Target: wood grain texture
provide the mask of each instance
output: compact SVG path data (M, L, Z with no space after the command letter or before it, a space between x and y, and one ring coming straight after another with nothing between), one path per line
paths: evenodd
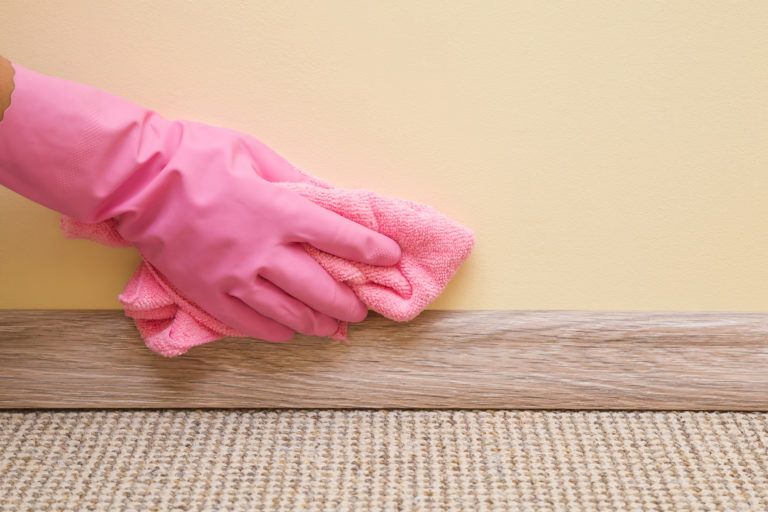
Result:
M371 314L366 322L352 327L349 345L303 336L288 344L270 344L247 339L229 339L196 348L180 358L164 359L145 348L131 320L120 311L88 310L0 310L0 408L180 408L185 407L270 408L487 408L768 410L768 313L688 313L512 311L426 311L415 321L402 325Z

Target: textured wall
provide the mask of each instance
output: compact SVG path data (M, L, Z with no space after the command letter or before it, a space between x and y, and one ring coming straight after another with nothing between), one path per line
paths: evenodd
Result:
M0 6L0 53L34 69L99 86L176 117L207 121L252 133L307 170L341 186L362 187L431 204L477 230L479 247L435 308L495 308L764 309L768 304L768 9L767 2L442 2L358 2L78 1L58 2L17 0ZM136 253L61 238L56 214L0 189L0 307L118 307L115 297L137 262Z

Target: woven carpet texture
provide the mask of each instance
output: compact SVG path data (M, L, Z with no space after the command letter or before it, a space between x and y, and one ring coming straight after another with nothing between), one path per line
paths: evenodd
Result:
M9 411L0 413L0 507L6 511L47 510L277 510L281 511L424 510L648 510L703 511L768 510L768 413L648 412L316 410L212 410L130 411Z

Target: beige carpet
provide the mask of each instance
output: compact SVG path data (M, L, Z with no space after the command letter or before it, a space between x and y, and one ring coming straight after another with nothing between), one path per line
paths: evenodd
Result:
M0 507L4 510L179 510L474 510L768 510L768 414L732 413L446 411L242 411L0 412Z

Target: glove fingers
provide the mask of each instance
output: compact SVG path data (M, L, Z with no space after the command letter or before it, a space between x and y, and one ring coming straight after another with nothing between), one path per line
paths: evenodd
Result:
M254 310L271 319L296 331L306 335L329 336L338 330L338 322L332 318L328 316L313 310L309 306L289 295L274 284L262 277L257 276L255 282L229 293L241 300Z
M222 294L222 307L216 307L217 312L209 309L210 313L229 326L249 336L266 341L277 342L283 342L290 341L294 335L293 330L261 314L254 310L238 298L227 294Z
M394 265L401 259L401 250L397 242L386 236L348 219L328 209L312 204L307 214L298 219L299 229L298 241L306 242L323 251L350 260L380 266L389 266Z
M279 265L269 266L261 270L261 275L292 296L313 309L336 319L352 322L359 322L366 318L367 308L348 286L335 280L325 269L300 246L296 245L289 245L284 247L274 256Z

